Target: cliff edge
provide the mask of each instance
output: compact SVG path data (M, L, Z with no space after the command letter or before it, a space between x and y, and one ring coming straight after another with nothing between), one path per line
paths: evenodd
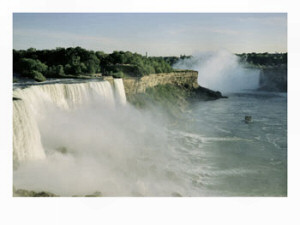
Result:
M260 86L259 90L266 91L272 91L287 92L287 67L286 65L282 65L280 66L276 66L265 68L261 70L260 75L259 86Z
M208 100L212 100L225 97L218 91L213 91L209 89L199 86L197 81L198 77L198 72L190 70L178 70L173 72L167 73L162 73L146 75L142 77L127 77L123 78L124 87L127 98L131 98L132 95L140 94L145 93L147 89L155 87L161 85L170 85L187 90L191 93L190 96L194 99ZM112 84L113 78L111 77L104 77L104 79L110 81Z

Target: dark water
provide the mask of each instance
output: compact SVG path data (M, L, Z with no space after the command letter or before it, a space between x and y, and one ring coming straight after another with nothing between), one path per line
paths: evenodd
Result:
M203 196L287 196L287 95L282 93L250 92L244 93L230 94L228 99L222 99L215 101L201 102L194 104L186 115L184 122L177 124L177 131L172 134L181 145L177 150L182 153L182 156L187 156L184 160L189 167L186 168L186 174L191 180L193 186L198 195ZM247 124L243 121L246 115L252 116L252 122Z

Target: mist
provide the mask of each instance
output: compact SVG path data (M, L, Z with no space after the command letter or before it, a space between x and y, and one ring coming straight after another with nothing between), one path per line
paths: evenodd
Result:
M238 92L240 91L257 89L259 84L259 70L253 69L245 66L246 65L239 61L239 57L225 50L219 50L221 51L196 53L191 58L178 61L173 67L179 69L190 69L198 71L198 85L214 90L218 90L224 93Z
M180 165L176 164L182 156L174 149L179 146L170 144L168 137L169 133L166 122L167 115L163 112L150 112L138 110L129 104L119 104L117 100L116 104L100 99L81 104L74 108L67 110L49 102L40 107L36 103L34 116L37 121L46 158L41 160L30 160L19 162L18 168L14 170L14 186L19 189L42 191L48 191L62 196L85 195L100 191L103 196L170 196L175 193L187 196L191 195L193 189L188 180L183 176L185 164Z
M127 102L122 79L118 79L112 84L107 81L75 82L35 85L24 88L16 88L13 93L18 100L14 101L14 159L13 182L15 190L22 189L39 192L45 191L61 196L84 196L99 192L104 196L243 196L286 195L285 169L286 123L284 119L286 112L286 103L284 98L260 98L247 94L233 95L227 100L196 102L176 117L169 112L167 103L162 107L156 102L149 101L150 106L142 109L133 106ZM210 75L223 81L216 89L224 91L221 86L231 88L230 91L254 87L250 81L246 82L245 77L252 75L238 61L234 55L224 52L201 56L184 61L188 68L199 65L199 82L206 75L203 71L211 69ZM245 111L255 118L254 124L245 124L243 119ZM278 154L276 150L283 150L283 154ZM220 68L213 68L216 63ZM227 81L232 86L225 86ZM263 155L261 149L267 150ZM231 75L237 75L238 79ZM204 86L211 87L198 82ZM282 125L277 123L282 121Z

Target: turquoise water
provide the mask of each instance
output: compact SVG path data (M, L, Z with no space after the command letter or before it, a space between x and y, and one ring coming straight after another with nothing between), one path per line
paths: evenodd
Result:
M287 196L287 95L282 93L250 92L244 93L229 94L229 99L220 99L216 101L211 101L195 103L185 115L184 122L177 124L175 129L172 133L178 143L178 157L184 158L185 164L190 165L185 168L185 174L190 180L197 194L201 196ZM247 124L243 121L246 115L252 116L252 122Z

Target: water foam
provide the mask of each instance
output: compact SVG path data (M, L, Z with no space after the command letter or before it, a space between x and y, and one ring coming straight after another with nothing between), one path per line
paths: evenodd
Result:
M180 174L185 170L185 166L180 166L176 163L180 155L173 155L174 146L169 145L164 123L157 115L149 112L140 111L127 104L122 80L116 79L113 86L106 82L95 82L68 84L49 84L32 86L24 89L14 89L14 96L22 99L14 103L28 108L27 117L18 113L24 109L14 109L14 113L20 118L25 121L29 119L33 121L30 128L29 126L14 130L15 143L14 147L15 161L19 165L14 171L14 184L16 188L39 191L49 191L62 196L83 195L99 191L105 196L171 196L172 194L190 196L192 188L188 188L189 183L188 178ZM35 130L36 138L27 135ZM21 154L22 150L31 154ZM30 144L24 145L25 140ZM16 126L20 122L15 120Z
M49 112L53 113L57 110L64 110L69 111L79 107L84 104L101 102L101 104L106 104L107 107L115 105L114 91L108 81L103 81L101 82L91 82L67 84L51 84L31 86L23 89L19 88L15 89L13 93L14 97L21 99L14 101L14 160L18 161L22 161L45 158L45 153L42 146L38 123L46 117L49 116ZM122 104L126 104L126 98L123 97ZM122 83L116 87L121 90Z
M175 64L173 68L184 69L190 69L198 71L198 81L199 85L215 90L218 90L227 93L231 92L235 92L252 89L257 89L259 85L259 70L247 67L239 61L239 57L225 50L220 51L212 52L207 52L194 54L191 58L184 59Z

